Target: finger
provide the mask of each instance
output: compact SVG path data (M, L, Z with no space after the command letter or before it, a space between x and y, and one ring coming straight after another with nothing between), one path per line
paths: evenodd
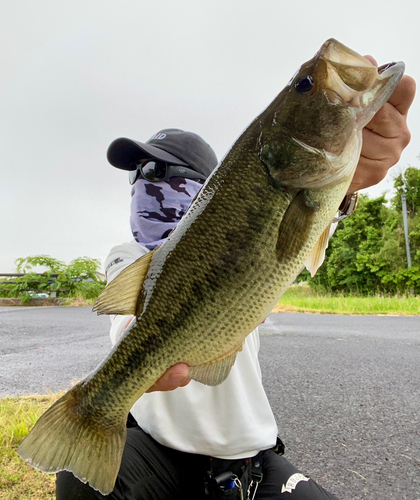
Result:
M378 66L378 64L375 58L372 57L374 56L368 55L363 56L370 61L374 66Z
M416 91L416 83L414 79L408 75L404 75L401 79L399 83L388 101L391 104L402 114L406 115L414 99ZM376 66L378 66L376 59L370 55L363 56Z
M388 104L383 107L371 121L363 130L363 142L361 155L373 159L384 160L388 158L391 162L390 166L394 165L399 159L403 150L410 142L411 138L411 134L407 124L407 117L401 114L394 108Z
M363 129L363 145L358 165L350 187L349 192L361 189L375 185L385 178L389 169L399 161L402 151L409 141L410 133L406 125L406 119L395 110L394 111L402 123L397 136L393 137L385 137L367 128Z
M179 387L182 387L188 384L191 380L188 378L189 372L188 364L180 363L172 367L146 392L163 391L171 391Z
M414 79L408 75L404 75L397 86L390 98L389 97L388 103L392 104L402 115L406 115L414 99L416 91L416 83Z
M361 156L359 162L357 169L357 175L355 175L351 183L347 192L350 193L376 185L385 178L390 167L390 163L389 160L375 160Z
M153 386L146 391L148 393L156 391L171 391L179 387L185 386L191 381L188 377L189 373L188 365L184 363L180 363L175 365L168 370Z
M380 128L380 133L377 132L377 127L373 126L373 130L366 128L363 131L363 143L361 152L361 156L373 160L384 161L388 161L393 165L398 161L404 148L408 145L410 138L410 133L404 122L398 131L393 130L393 127L387 127L386 136L384 131L385 127Z
M366 125L365 129L369 130L381 137L390 138L398 137L401 132L401 127L406 127L406 116L399 113L399 112L394 106L389 103L386 103L375 115L370 122Z

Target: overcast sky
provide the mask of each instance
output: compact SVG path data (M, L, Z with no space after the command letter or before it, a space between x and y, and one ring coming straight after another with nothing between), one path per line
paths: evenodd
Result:
M412 0L355 1L349 2L306 0L284 2L279 0L159 0L155 1L101 0L16 0L3 3L0 29L0 272L13 272L15 258L44 253L67 262L79 256L99 258L103 263L111 247L131 239L129 224L130 189L126 172L111 167L106 160L106 148L115 138L124 137L145 141L161 128L174 127L199 133L213 147L220 158L254 117L262 111L286 84L301 64L312 57L326 39L333 37L360 53L373 55L380 65L395 60L404 60L407 73L420 82L419 31L418 1ZM410 165L420 167L420 109L415 100L409 120L413 140L404 153L397 170ZM374 198L391 187L393 168L386 181L369 191Z

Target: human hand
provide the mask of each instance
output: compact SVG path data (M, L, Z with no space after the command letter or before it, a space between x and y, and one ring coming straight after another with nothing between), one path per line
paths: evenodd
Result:
M188 378L189 374L189 368L187 364L183 363L178 363L167 370L161 378L150 388L146 392L148 393L156 391L171 391L179 387L183 387L187 385L192 380Z
M363 144L359 162L348 192L349 193L375 185L384 179L389 169L399 161L402 152L410 141L411 135L407 125L407 114L415 96L416 84L412 77L404 75L386 104L379 110L363 130ZM365 57L377 66L376 61L370 56Z

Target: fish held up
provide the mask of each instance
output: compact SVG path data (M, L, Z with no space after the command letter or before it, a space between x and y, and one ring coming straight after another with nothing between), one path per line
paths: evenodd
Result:
M161 246L132 264L107 286L93 309L102 314L134 314L136 320L97 368L61 398L43 414L19 448L19 455L35 468L48 473L66 470L105 495L113 490L120 465L126 436L126 419L132 405L174 364L184 362L189 365L191 378L209 385L218 385L226 379L246 338L266 317L305 264L314 275L322 261L332 221L348 189L359 159L362 142L362 129L389 98L405 71L402 61L378 68L366 59L335 40L331 39L324 43L313 59L303 64L284 89L238 138L210 177L176 228Z

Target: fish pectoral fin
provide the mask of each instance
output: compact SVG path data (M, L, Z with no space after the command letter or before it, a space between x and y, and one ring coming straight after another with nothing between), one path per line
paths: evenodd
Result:
M316 213L319 209L319 204L311 199L306 191L302 189L291 202L284 215L280 225L276 248L277 257L280 262L285 258L290 259L296 258L304 246L309 235L311 227L311 223L314 218Z
M105 289L100 295L94 305L93 310L100 314L105 314L109 315L113 314L122 315L136 315L136 310L137 300L142 286L148 271L154 253L159 247L141 257L122 271L118 276L107 285Z
M242 348L243 344L239 347L229 353L206 364L195 366L190 366L189 371L189 378L209 386L215 386L221 384L228 376L232 367L234 364L238 353Z
M311 274L311 277L313 277L323 262L325 257L325 253L328 246L329 240L330 231L332 223L325 229L320 238L308 257L305 263L306 267Z

